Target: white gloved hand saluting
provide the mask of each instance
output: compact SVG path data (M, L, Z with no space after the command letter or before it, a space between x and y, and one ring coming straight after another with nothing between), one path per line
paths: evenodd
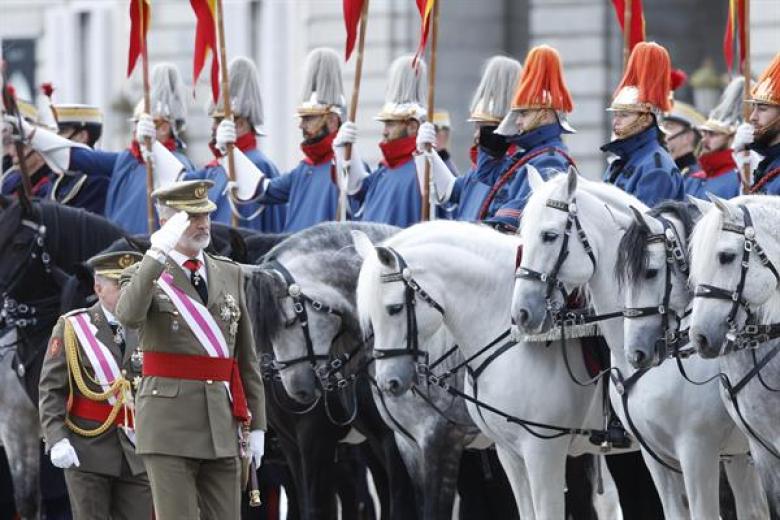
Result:
M80 463L75 450L67 438L65 438L54 444L50 451L50 458L53 465L58 468L63 469L67 469L74 466L79 467Z
M333 142L333 147L343 147L348 144L353 144L357 141L358 133L357 125L353 122L347 121L341 125Z
M249 432L249 449L255 462L258 467L261 465L262 458L264 454L265 444L265 432L262 430L254 430Z
M139 144L144 144L147 137L152 140L156 140L156 127L153 118L148 114L141 114L136 124L135 137Z
M189 225L189 215L183 211L179 211L162 225L161 228L153 233L150 238L151 248L156 250L166 255L174 248Z
M436 130L434 125L429 122L425 122L418 129L416 140L416 146L419 153L428 153L429 148L434 149L436 142Z
M215 139L217 148L224 154L227 152L228 145L235 144L237 137L235 123L231 120L223 119L219 124L216 131Z
M732 145L733 152L743 152L748 146L754 142L754 127L749 123L746 122L739 125L736 130Z

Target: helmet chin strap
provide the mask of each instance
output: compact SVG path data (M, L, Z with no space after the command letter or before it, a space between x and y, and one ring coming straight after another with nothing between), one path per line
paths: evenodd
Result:
M776 137L780 134L780 114L774 119L767 124L755 130L755 141L759 144L765 146L769 145L772 139Z
M618 139L624 139L635 135L649 128L648 121L652 124L652 114L643 111L635 121L626 126L623 130L614 132Z

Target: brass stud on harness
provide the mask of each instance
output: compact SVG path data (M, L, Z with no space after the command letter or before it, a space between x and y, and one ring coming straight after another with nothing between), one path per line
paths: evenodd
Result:
M291 284L288 289L288 293L291 297L296 298L300 296L302 292L300 286L297 284Z

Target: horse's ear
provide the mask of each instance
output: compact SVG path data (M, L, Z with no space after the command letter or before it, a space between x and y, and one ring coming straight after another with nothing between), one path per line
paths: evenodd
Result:
M691 195L687 195L688 202L694 205L699 211L703 215L708 212L710 208L714 205L710 202L698 198Z
M611 216L613 221L619 229L625 231L632 223L632 218L626 214L619 212L613 211L609 206L605 204L605 207Z
M527 172L527 176L529 183L532 192L536 191L544 185L545 181L537 169L532 165L528 164L526 168Z
M351 233L356 250L361 257L361 258L366 259L375 253L374 245L368 235L362 231L356 230L352 230Z
M727 217L731 219L735 219L738 212L736 207L732 207L731 203L713 194L708 192L707 194L710 199L715 206Z
M576 191L578 179L578 175L576 169L570 166L567 173L567 194L569 198L573 197Z
M629 207L632 213L633 218L636 223L641 226L649 232L650 228L642 212L635 207L630 205Z

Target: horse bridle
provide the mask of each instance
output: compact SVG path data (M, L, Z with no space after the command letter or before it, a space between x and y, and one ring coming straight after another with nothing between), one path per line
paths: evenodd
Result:
M567 218L560 249L554 265L551 271L546 273L522 267L518 267L514 278L541 282L546 285L545 302L547 311L556 319L555 315L560 309L556 308L552 300L553 293L557 290L561 293L565 306L568 295L563 284L558 278L562 266L569 254L569 243L572 227L576 229L578 239L583 246L595 271L597 263L595 255L585 232L578 217L576 199L570 202L548 199L545 204L551 208L567 213Z
M406 262L400 254L389 246L385 248L395 257L399 271L381 275L379 280L384 284L398 282L404 284L404 304L407 330L406 337L406 346L402 348L378 348L374 345L374 359L383 359L402 356L410 356L416 360L422 357L427 360L428 352L419 349L419 333L415 308L417 297L444 316L445 312L443 307L430 296L414 279Z
M688 331L680 329L683 318L691 312L687 311L680 316L670 308L670 300L673 287L672 280L672 269L675 264L680 272L687 276L689 272L689 264L676 229L669 220L660 215L655 218L661 222L663 227L663 232L647 236L645 247L655 243L664 243L666 267L664 295L661 303L657 306L637 307L626 307L623 312L623 318L628 319L637 319L657 315L661 316L663 335L655 343L659 361L665 359L670 353L670 347L674 348L687 341ZM677 321L677 326L674 330L669 325L670 317L674 317Z
M4 290L2 294L2 308L0 312L0 318L6 325L21 328L38 325L39 308L49 310L52 302L50 297L37 302L26 303L15 300L11 295L32 265L31 261L39 257L46 273L50 274L53 268L51 256L46 249L45 242L47 230L46 226L29 219L21 219L21 226L25 227L34 231L34 235L24 260L18 266L9 280L8 286ZM42 305L33 305L38 303Z
M313 342L311 338L307 308L307 303L316 312L336 316L343 320L343 316L340 311L329 306L320 301L305 294L290 272L275 258L268 262L270 268L281 276L286 285L287 296L291 298L295 315L294 319L285 324L286 327L292 326L295 322L299 323L304 336L306 351L305 355L287 360L274 360L273 365L274 370L283 370L307 361L314 369L319 361L326 361L330 359L330 354L318 354L314 352Z
M771 271L777 283L780 283L780 274L756 240L752 217L746 205L740 204L739 207L743 214L744 227L724 221L722 230L744 236L744 244L742 253L740 278L735 289L731 290L707 284L699 284L696 288L694 296L704 298L723 300L731 302L731 308L727 317L727 323L729 327L729 338L736 347L745 346L749 344L756 345L761 342L754 338L762 333L762 327L752 323L754 316L749 304L743 296L751 253L755 252L761 264ZM747 315L746 324L743 330L739 331L736 322L736 316L740 307L744 308Z

